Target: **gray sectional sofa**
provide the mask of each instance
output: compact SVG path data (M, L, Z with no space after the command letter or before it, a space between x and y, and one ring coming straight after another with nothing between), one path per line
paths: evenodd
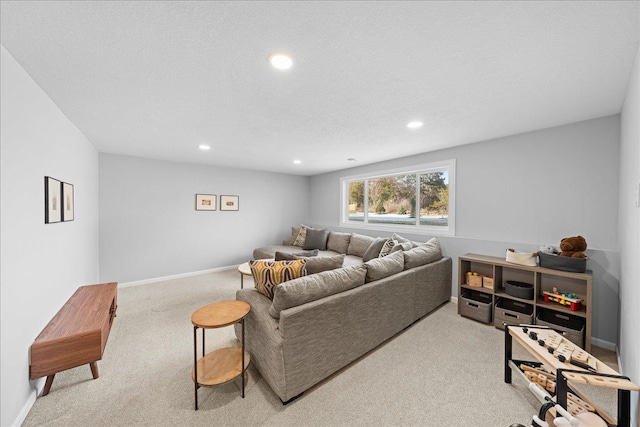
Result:
M452 282L452 259L442 256L438 240L433 239L424 244L403 242L388 256L371 258L366 252L374 243L379 246L379 240L357 234L338 233L333 240L330 232L325 250L319 251L318 257L344 255L344 267L309 275L282 283L275 288L273 301L253 289L238 290L235 298L249 303L252 307L245 324L247 335L245 344L257 369L281 400L285 403L398 333L450 299ZM301 252L301 247L287 244L254 250L255 258L273 258L276 251L291 253ZM240 328L236 325L236 335L240 336Z

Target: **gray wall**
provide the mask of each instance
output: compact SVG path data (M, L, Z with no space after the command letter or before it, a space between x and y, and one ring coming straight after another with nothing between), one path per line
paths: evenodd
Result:
M640 50L638 49L621 116L620 184L619 199L619 230L621 262L620 287L620 337L619 344L622 372L631 378L636 384L640 384L640 265L640 209L636 202L636 187L640 184ZM640 418L640 407L638 403L638 393L634 392L632 403L635 420L636 427Z
M78 287L82 285L97 283L98 273L98 153L80 131L72 124L5 49L1 46L1 108L1 213L0 217L1 241L0 263L1 337L1 389L0 424L4 426L20 423L35 400L35 382L29 382L29 348L35 338ZM75 221L44 225L44 178L46 174L75 185Z
M448 159L456 159L456 237L440 237L445 254L456 259L467 252L503 256L507 247L522 251L536 251L542 243L557 245L562 237L580 234L588 241L589 268L593 270L594 309L593 336L608 343L617 343L619 261L618 246L618 177L620 121L617 115L419 155L311 177L311 223L339 230L340 177ZM431 236L407 234L416 239L426 240ZM457 283L457 271L454 271L454 284ZM457 296L457 289L454 285L453 296Z
M303 222L309 214L309 178L297 176L146 159L101 153L99 157L100 181L100 280L105 281L131 282L240 264L251 258L252 249L287 238L291 225ZM208 211L195 211L195 193L240 195L238 211Z

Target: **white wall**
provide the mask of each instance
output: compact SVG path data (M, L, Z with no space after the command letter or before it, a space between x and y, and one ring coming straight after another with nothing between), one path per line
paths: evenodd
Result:
M29 349L32 342L53 316L80 285L98 283L98 154L82 133L72 124L5 49L1 46L1 213L0 217L1 247L0 299L1 303L1 426L20 423L35 399L34 382L29 382ZM44 175L52 176L75 185L75 221L44 225Z
M239 264L250 259L254 248L275 243L287 238L291 226L303 222L309 215L309 177L297 176L146 159L100 153L100 280L105 281L129 282L168 276ZM239 195L239 211L212 211L195 211L195 193L213 194L220 195Z
M447 159L456 159L456 237L440 237L445 254L455 259L468 252L502 256L508 247L523 251L537 251L540 244L547 243L557 245L562 237L580 234L588 241L589 269L593 269L594 309L593 334L598 344L609 346L617 341L619 260L618 255L618 177L620 116L607 117L414 156L311 177L311 223L339 229L339 177L372 171L390 169ZM429 236L406 235L426 240ZM454 284L457 283L457 268L454 268ZM453 286L453 295L457 297L457 287Z
M620 184L619 193L619 227L621 273L620 278L620 336L619 343L620 357L623 373L631 378L636 384L640 384L640 267L638 261L640 257L640 209L636 203L636 188L640 183L640 49L636 55L635 63L629 83L621 116ZM632 404L636 425L640 419L640 408L638 404L638 393L634 393Z

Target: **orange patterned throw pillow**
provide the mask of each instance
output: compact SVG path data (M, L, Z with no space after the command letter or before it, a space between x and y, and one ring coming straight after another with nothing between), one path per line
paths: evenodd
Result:
M306 275L306 260L276 261L254 260L249 262L256 289L263 295L272 300L274 295L275 287L279 284L289 280L295 279Z

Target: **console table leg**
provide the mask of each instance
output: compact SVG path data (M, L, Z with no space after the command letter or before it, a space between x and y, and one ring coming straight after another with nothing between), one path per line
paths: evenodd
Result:
M99 378L99 374L97 364L97 362L91 362L89 365L92 373L93 379L97 379Z
M198 410L198 383L197 360L197 329L198 329L195 325L193 330L194 348L194 383L195 405L195 410Z
M505 343L504 378L504 383L512 383L512 372L508 362L512 359L512 337L509 332L508 325L506 325L504 330L505 334Z
M47 376L42 396L45 396L49 394L55 375L56 374L52 374L52 375Z
M245 353L244 355L245 349L245 321L244 316L241 321L242 328L242 353L241 368L242 372L241 376L242 384L242 397L244 400L245 396L245 373L246 375L245 368Z

